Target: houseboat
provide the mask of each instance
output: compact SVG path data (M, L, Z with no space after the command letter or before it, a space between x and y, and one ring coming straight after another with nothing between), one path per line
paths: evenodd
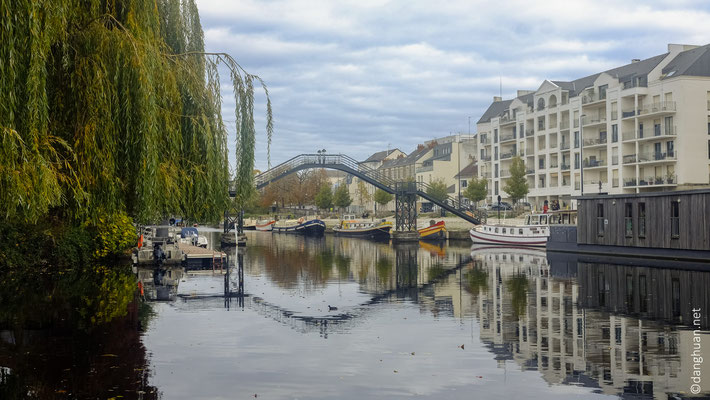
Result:
M307 220L301 217L297 222L279 226L273 225L273 232L278 233L291 233L302 234L308 236L314 236L318 237L323 236L326 227L324 222L318 219L311 219Z
M333 228L334 234L338 236L357 237L382 240L389 240L392 227L392 223L384 220L373 222L360 222L350 219L348 220L343 220L339 227Z
M423 228L417 229L421 240L430 240L434 241L439 240L446 240L446 227L444 221L435 222L434 220L431 220L429 226Z
M257 221L255 225L255 229L258 231L272 231L274 225L276 221L274 220L263 220L261 221Z
M569 210L548 213L527 215L523 225L511 225L485 224L470 230L469 234L473 243L478 244L500 245L511 246L526 246L545 247L550 233L549 225L566 224L564 225L576 223L576 211Z

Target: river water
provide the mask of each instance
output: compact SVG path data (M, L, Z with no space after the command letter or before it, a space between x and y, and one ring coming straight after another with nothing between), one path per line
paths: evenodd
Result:
M123 302L100 294L132 274L129 267L111 266L127 272L98 281L105 290L81 295L78 300L47 283L42 286L63 300L39 301L26 289L27 303L16 297L7 313L0 312L0 398L50 398L277 399L364 399L430 398L435 399L506 398L534 399L601 398L668 399L692 397L691 389L710 396L710 368L692 357L696 349L709 360L710 273L659 266L616 265L584 260L548 258L544 250L474 247L465 242L439 246L425 243L400 245L331 237L317 239L249 231L247 248L230 250L228 273L201 271L178 276L177 296L171 301ZM700 376L698 387L693 387L694 369ZM66 285L61 278L53 280L55 285ZM39 312L43 318L28 318Z

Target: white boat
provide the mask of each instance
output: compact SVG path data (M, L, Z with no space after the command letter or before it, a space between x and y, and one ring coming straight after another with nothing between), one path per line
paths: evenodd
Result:
M186 227L181 229L180 238L180 242L188 244L199 247L208 248L208 241L206 236L199 234L196 227Z
M576 211L561 211L559 212L544 214L532 214L527 216L524 225L508 225L486 224L474 228L469 231L472 243L483 244L513 246L528 246L545 247L550 233L549 224L567 224L576 222Z
M256 230L259 231L272 231L273 229L273 225L274 225L276 221L274 220L264 220L262 221L257 221L255 225Z

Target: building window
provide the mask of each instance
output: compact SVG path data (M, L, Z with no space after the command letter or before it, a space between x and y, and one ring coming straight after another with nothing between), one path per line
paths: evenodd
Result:
M667 157L674 157L674 141L671 140L671 141L666 142L666 149Z
M498 178L499 176L499 164L495 164L494 169L495 167L495 178Z
M603 100L606 99L606 95L608 87L608 85L601 85L603 86L599 86L599 100Z
M632 203L625 203L625 215L624 219L625 227L625 236L628 238L633 237L633 228L632 207Z
M467 180L461 180L461 186L462 188L466 188L467 186Z
M580 155L579 153L575 153L575 169L579 169L580 167Z
M597 206L597 230L598 236L604 236L605 225L604 214L604 207L603 203L598 203Z
M497 196L499 193L499 182L497 181L495 181L494 186L495 189L494 194Z
M613 124L612 127L612 143L614 143L618 142L618 126L617 124Z
M640 303L639 312L647 312L647 299L648 295L647 286L646 275L639 275L639 289Z
M538 118L538 130L544 130L545 128L545 118L546 117L542 116Z
M494 150L494 159L497 160L498 160L498 147L495 147Z
M579 135L579 131L575 131L574 136L574 146L575 148L579 148L579 142L580 140Z
M642 202L638 203L638 237L641 238L645 238L646 234L646 215L645 202Z
M494 129L494 143L497 143L498 141L498 129Z
M639 138L643 138L643 124L639 124Z
M671 239L675 239L679 238L679 208L680 202L676 200L677 201L671 201Z

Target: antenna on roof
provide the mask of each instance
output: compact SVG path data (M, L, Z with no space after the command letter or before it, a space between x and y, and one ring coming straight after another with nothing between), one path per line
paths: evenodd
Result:
M502 75L499 76L500 80L500 85L499 89L500 93L499 94L502 100Z

